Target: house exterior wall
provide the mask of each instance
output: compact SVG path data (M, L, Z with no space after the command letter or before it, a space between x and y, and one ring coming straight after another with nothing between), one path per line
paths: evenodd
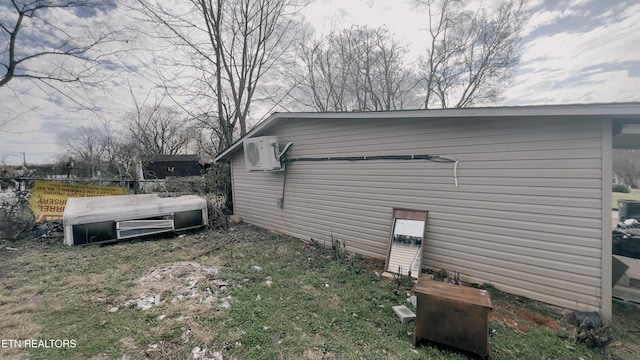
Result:
M603 179L607 172L601 158L608 145L602 141L607 128L600 117L537 117L532 118L418 119L365 119L289 120L280 122L261 135L278 135L280 145L293 142L289 157L369 156L378 155L442 155L459 159L458 175L459 187L454 187L453 164L416 160L405 161L393 160L297 162L287 164L284 207L278 208L278 200L283 194L284 172L246 171L242 149L232 156L235 213L250 223L307 240L312 239L329 244L332 236L346 242L347 249L367 256L385 259L393 207L428 211L422 264L424 268L455 270L461 273L462 279L478 283L489 282L503 290L560 306L582 310L603 310L611 301L602 301L602 288L607 283L601 267L605 224L603 218Z
M144 173L145 179L165 179L168 177L176 177L197 176L202 175L205 171L204 166L197 161L182 161L179 160L175 161L151 161L144 166Z

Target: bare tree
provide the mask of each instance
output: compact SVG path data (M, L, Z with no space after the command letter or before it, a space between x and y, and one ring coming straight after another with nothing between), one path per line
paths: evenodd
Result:
M293 78L299 91L295 92L296 99L305 105L321 112L330 111L348 111L353 110L353 95L350 88L352 87L351 81L358 76L353 73L356 66L349 64L353 59L345 42L335 40L337 35L331 34L324 40L316 40L309 46L303 46L297 51L304 66L303 70Z
M636 150L614 150L613 155L613 171L620 180L625 184L636 188L640 186L640 151Z
M83 173L91 177L96 176L101 169L105 149L104 134L101 128L97 127L88 127L82 126L71 131L63 133L58 136L58 143L61 149L71 158L69 166L77 169L81 169Z
M220 135L219 147L223 148L231 144L238 128L241 136L247 132L247 123L254 98L262 80L267 72L276 66L283 55L287 52L291 37L291 29L297 24L293 16L297 8L296 1L292 0L188 0L188 9L163 7L160 3L149 0L137 0L146 16L166 30L176 45L185 51L189 58L181 62L174 62L174 66L188 67L190 72L196 71L199 75L190 77L187 92L191 97L200 99L204 97L211 100L208 104L211 108L201 108L190 115L194 117L209 114L216 117L216 125L212 127Z
M303 46L297 51L304 69L296 79L299 90L297 94L299 100L319 111L385 111L416 106L412 93L416 83L415 78L404 63L403 58L406 49L396 41L385 27L373 28L366 26L355 26L340 32L332 32L324 39L311 42L310 46Z
M88 29L87 25L73 29L58 18L70 14L88 15L94 12L107 10L114 5L103 1L91 0L5 0L0 5L0 87L7 85L10 81L20 78L35 81L42 85L58 90L57 84L83 82L94 74L94 70L106 53L99 54L91 51L97 47L116 40L117 32L106 28L98 29Z
M413 76L404 63L403 57L406 52L405 48L391 36L388 30L384 27L374 29L365 26L352 28L348 34L356 58L355 62L358 66L358 74L361 79L355 83L360 85L360 89L356 89L358 108L364 110L371 110L386 111L405 108L411 105L412 93L415 83Z
M426 8L427 16L427 28L430 46L421 62L424 81L424 108L437 107L445 108L450 107L462 108L479 103L494 102L499 100L503 90L513 77L515 68L519 61L518 49L521 31L528 17L523 7L523 0L505 0L497 4L493 11L482 7L473 12L464 8L468 2L464 0L415 0L419 8Z
M173 155L186 152L189 144L192 140L193 134L192 128L178 111L168 107L160 105L142 107L139 112L130 117L129 130L132 137L138 145L140 150L140 154L152 155L159 154Z
M217 122L212 122L211 119L212 116L208 114L201 114L200 116L196 116L193 120L194 137L193 138L194 142L193 144L198 154L205 155L213 158L221 151L225 149L220 146L222 136L219 130Z
M103 170L104 175L112 178L116 178L122 180L128 177L132 179L136 179L136 156L131 156L136 154L136 150L134 139L120 126L115 121L103 120L100 127L101 133L100 141L104 150L102 157L104 163Z
M64 159L73 170L74 174L82 176L125 179L125 178L138 179L141 155L173 154L184 153L195 136L191 126L187 124L178 112L167 107L159 104L153 106L147 105L140 107L140 111L136 113L130 113L124 128L110 121L104 120L95 126L89 127L80 127L58 136L58 144L65 154Z
M100 177L104 179L112 179L116 178L122 180L128 178L137 179L136 166L136 157L131 155L136 153L134 139L126 134L120 126L112 121L102 120L97 125L89 127L80 127L58 136L58 142L62 152L59 157L58 165L67 169L67 173L83 177Z

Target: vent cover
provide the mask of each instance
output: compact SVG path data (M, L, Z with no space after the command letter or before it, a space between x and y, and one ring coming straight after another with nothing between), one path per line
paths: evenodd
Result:
M247 158L250 164L255 167L259 165L260 163L260 157L258 145L256 145L256 143L251 142L247 144L246 143L245 150L247 153Z
M243 144L246 169L250 171L259 170L268 171L281 170L281 165L280 160L278 157L279 148L277 136L266 136L262 137L249 138L245 139Z

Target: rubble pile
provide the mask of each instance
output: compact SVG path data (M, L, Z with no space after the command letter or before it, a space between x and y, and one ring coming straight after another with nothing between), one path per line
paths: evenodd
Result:
M124 307L134 307L141 310L147 310L166 302L186 302L196 304L205 303L224 308L230 307L231 297L224 294L230 283L218 278L218 269L214 267L205 267L195 262L180 262L161 266L138 279L138 284L133 289L135 297L126 301Z

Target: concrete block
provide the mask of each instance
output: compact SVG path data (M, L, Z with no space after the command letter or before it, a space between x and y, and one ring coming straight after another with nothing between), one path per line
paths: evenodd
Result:
M399 306L394 306L392 307L395 313L400 319L403 324L416 319L416 315L410 309L403 305L397 305Z

